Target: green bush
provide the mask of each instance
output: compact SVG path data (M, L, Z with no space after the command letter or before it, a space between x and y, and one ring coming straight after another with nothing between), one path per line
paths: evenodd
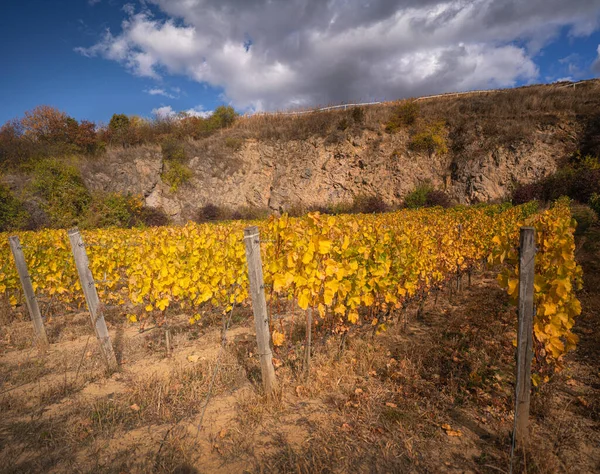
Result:
M413 209L416 208L423 207L426 205L427 199L429 193L434 190L430 183L425 182L418 185L415 190L406 195L404 202L405 207Z
M386 125L386 131L390 133L396 132L399 128L415 125L419 117L420 109L418 103L414 101L408 101L397 107L392 118Z
M22 202L13 195L8 187L0 183L0 232L3 232L21 229L27 224L28 214L24 208Z
M78 224L85 215L92 200L91 196L84 183L79 171L75 166L68 164L64 161L55 159L47 159L36 163L33 172L32 188L35 194L43 200L42 208L48 215L50 219L50 226L57 228L67 228Z
M189 167L177 161L167 161L165 164L165 169L161 175L162 180L169 185L172 192L176 192L181 186L189 181L192 177L193 173Z
M227 137L224 142L225 146L235 151L239 151L242 148L243 144L243 140L240 138L231 137Z
M442 122L437 122L428 125L413 135L410 140L409 144L409 148L414 151L427 152L430 156L434 153L445 154L448 152L448 148L445 136L445 124Z
M598 217L596 213L591 207L586 205L580 204L572 203L571 208L572 216L577 223L576 234L581 234L585 233L587 229L593 225L598 221Z
M92 196L92 201L87 210L86 215L80 225L85 228L116 227L131 227L140 224L140 217L143 203L140 198L137 198L130 195L124 195L116 193L100 193Z
M186 160L187 156L184 148L182 143L174 139L168 139L161 144L161 150L164 161L175 161L182 162Z
M209 123L211 129L216 129L225 128L231 126L235 121L238 116L233 107L229 106L220 106L215 109L213 113L207 120Z

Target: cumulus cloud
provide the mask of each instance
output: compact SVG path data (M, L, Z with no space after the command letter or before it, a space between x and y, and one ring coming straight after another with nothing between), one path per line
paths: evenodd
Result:
M174 95L161 88L152 88L144 91L145 92L150 95L156 96L157 95L162 96L173 99L177 98L178 97ZM173 89L177 89L177 93L179 91L178 87Z
M163 107L155 108L152 110L152 114L159 119L163 119L174 118L177 114L174 109L170 106L161 106Z
M213 113L212 109L211 111L204 110L203 106L196 106L198 107L191 108L185 111L184 110L185 115L192 117L197 117L206 118L210 117Z
M168 105L153 109L152 114L157 118L162 120L169 119L174 119L187 116L192 117L196 117L207 118L212 115L213 111L207 111L200 105L180 112L176 112L172 107L173 106Z
M270 0L144 0L161 12L157 17L146 8L139 12L129 7L118 34L107 31L98 44L77 50L88 57L98 56L121 63L134 74L157 79L167 74L182 75L223 90L223 99L240 109L267 110L358 100L389 99L449 91L503 87L536 80L539 74L533 56L565 27L572 36L587 35L599 28L597 0L474 0L467 2L460 0L291 0L274 2Z

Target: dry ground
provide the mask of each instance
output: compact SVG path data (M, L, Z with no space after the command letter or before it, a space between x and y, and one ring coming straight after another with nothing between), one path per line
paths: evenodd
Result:
M122 370L111 375L104 374L86 313L59 317L47 323L52 347L45 357L31 349L31 329L28 321L14 321L0 328L0 472L305 472L395 472L500 473L509 471L516 313L489 271L473 276L473 284L454 296L447 291L428 298L422 318L416 319L416 308L408 308L405 321L395 323L386 333L373 337L370 330L355 331L345 338L317 333L308 379L302 369L304 327L302 314L276 307L289 342L277 351L275 360L281 389L277 400L267 401L261 395L259 370L249 308L238 308L234 313L225 351L220 352L220 319L216 316L190 328L186 316L172 317L173 351L167 358L162 327L140 333L137 324L123 324L119 314L107 319ZM579 254L586 276L586 288L580 295L584 309L577 330L581 338L579 349L568 357L564 369L534 393L532 408L532 447L515 455L515 472L547 473L558 472L586 473L600 470L600 230L596 227L579 241ZM211 384L216 363L220 370ZM208 391L212 395L204 413Z

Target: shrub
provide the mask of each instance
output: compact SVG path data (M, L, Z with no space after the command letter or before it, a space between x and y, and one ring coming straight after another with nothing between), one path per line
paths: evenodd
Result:
M170 185L170 190L175 193L182 185L187 183L193 177L193 173L190 168L178 161L169 161L165 163L165 169L161 175L162 180L166 183Z
M586 230L598 221L598 216L591 207L586 205L573 203L571 206L572 217L574 218L577 223L576 234L582 234L586 232Z
M540 183L531 183L517 186L513 192L512 199L512 204L517 205L523 204L534 200L538 200L543 198L543 185Z
M355 124L361 124L364 122L365 116L364 109L360 107L355 107L351 109L351 117Z
M143 205L141 199L128 195L124 195L116 193L100 193L92 197L92 201L87 211L85 218L80 225L83 227L92 228L109 227L113 226L118 227L132 227L140 222L140 213Z
M238 208L232 212L230 218L233 220L254 220L263 219L268 216L268 210L263 208L245 206Z
M380 213L385 212L390 209L385 202L378 196L372 196L358 195L354 197L349 213Z
M138 220L138 225L142 225L151 227L167 226L170 222L168 217L164 210L158 208L143 206L140 210Z
M211 203L209 203L197 210L195 221L199 223L216 221L224 218L225 214L224 210L217 206Z
M227 137L224 142L225 146L235 151L238 151L242 148L243 144L243 140L239 138L229 137Z
M112 142L119 143L123 146L127 145L127 139L130 126L130 120L128 116L124 114L113 114L109 123L108 127L108 131Z
M397 107L391 120L386 125L386 132L393 133L403 126L410 126L415 125L419 117L419 111L420 111L418 103L414 101L407 101Z
M350 125L350 124L349 120L345 117L338 122L337 129L340 131L345 131Z
M55 159L47 159L36 163L34 170L34 177L32 183L32 188L36 195L43 199L42 208L48 215L50 219L50 226L58 228L66 228L78 224L86 212L91 202L91 196L85 185L78 169L74 166Z
M433 187L427 182L418 185L413 191L406 195L404 199L404 203L405 207L413 209L414 208L424 207L426 204L428 194L433 191Z
M569 196L582 203L588 203L594 193L600 193L600 169L593 169L583 168L574 174Z
M448 152L448 149L445 136L445 126L443 122L437 122L427 126L423 129L415 133L411 138L409 142L409 149L416 151L427 152L430 156L434 153L444 154Z
M231 126L235 121L238 116L233 107L229 106L218 106L214 111L212 115L208 118L211 128L215 129L224 128Z
M425 207L431 207L440 206L444 208L451 207L452 204L449 196L445 192L438 190L430 190L426 196L425 203Z
M0 183L0 232L10 231L23 228L27 222L28 214L23 206L23 203L15 197L13 195L8 187Z
M173 161L182 162L186 160L186 153L182 143L174 139L168 139L161 144L161 148L162 156L165 161Z

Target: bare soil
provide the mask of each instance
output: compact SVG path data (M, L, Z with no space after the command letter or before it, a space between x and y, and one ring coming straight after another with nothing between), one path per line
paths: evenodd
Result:
M0 472L174 472L183 473L210 472L388 472L495 473L509 472L513 416L515 311L496 282L492 271L473 275L471 287L465 277L463 292L444 291L428 297L421 317L413 306L387 332L374 336L369 328L355 329L346 338L317 328L308 377L302 367L305 324L303 312L283 306L273 308L274 326L286 332L286 343L274 353L280 392L274 401L263 398L250 308L235 308L225 347L221 349L221 315L208 316L200 325L190 326L185 315L171 316L172 354L166 354L164 327L141 331L138 324L124 323L121 315L106 318L121 368L118 372L106 375L86 313L60 316L47 323L52 348L44 356L32 348L32 330L28 320L13 321L0 329ZM579 262L584 266L585 288L580 295L584 310L576 326L581 343L551 380L534 390L531 417L531 443L529 448L518 448L513 460L513 472L548 473L600 473L600 228L591 228L578 242Z

